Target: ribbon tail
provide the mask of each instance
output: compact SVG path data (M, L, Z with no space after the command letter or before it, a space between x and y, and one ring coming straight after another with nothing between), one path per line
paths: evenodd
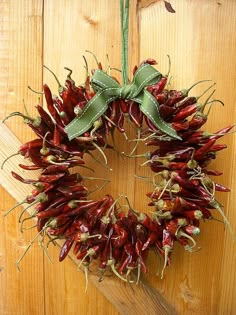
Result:
M153 96L146 90L144 90L144 93L140 107L141 111L146 115L159 130L175 139L179 140L183 140L177 134L175 130L171 127L171 125L165 122L160 115L159 109L159 105Z

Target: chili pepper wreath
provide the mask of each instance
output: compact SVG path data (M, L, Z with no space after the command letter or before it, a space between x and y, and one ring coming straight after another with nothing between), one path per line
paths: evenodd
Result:
M59 96L53 96L47 84L42 87L48 110L39 105L35 106L39 116L33 118L18 112L11 113L6 119L13 116L21 116L26 124L32 129L36 137L19 148L18 154L31 161L30 165L18 164L23 170L40 170L38 179L26 179L12 171L12 176L21 182L33 185L32 193L21 202L27 205L20 215L21 228L28 217L23 218L27 208L34 206L34 210L30 218L36 219L38 233L17 262L17 266L36 238L44 239L47 234L50 243L59 238L64 240L58 259L62 262L70 252L78 259L79 266L83 266L86 274L90 263L96 259L101 279L108 270L125 282L139 281L140 273L147 272L146 260L149 250L154 249L163 259L162 278L166 266L170 264L170 259L176 243L181 244L185 250L192 252L197 249L194 237L200 233L200 220L213 219L213 211L219 211L232 234L232 230L220 204L215 197L215 191L227 192L230 190L213 180L222 173L209 168L209 164L226 145L216 143L217 140L230 132L234 126L230 125L213 133L201 129L207 121L211 105L219 100L212 99L211 85L198 97L188 95L191 88L181 91L168 89L168 75L164 76L152 66L157 63L152 59L147 59L138 66L134 67L132 81L128 77L128 31L129 1L121 1L122 59L122 72L123 84L103 70L100 63L88 78L83 86L77 86L71 76L73 71L69 70L64 87L59 83ZM142 164L149 166L153 174L153 191L147 193L152 215L138 212L132 208L126 196L115 198L109 194L96 200L90 199L88 188L84 185L82 172L75 172L79 166L88 167L83 158L94 150L99 150L106 160L104 148L113 149L107 142L107 137L116 130L125 134L125 119L131 120L137 131L137 143L142 142L151 147L151 151L145 154L147 161ZM121 197L127 201L128 210L120 204ZM202 104L198 101L203 94L208 96ZM7 212L11 212L16 206Z

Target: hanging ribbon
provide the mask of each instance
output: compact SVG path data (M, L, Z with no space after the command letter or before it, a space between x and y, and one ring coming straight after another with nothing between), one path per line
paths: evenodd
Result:
M122 46L121 56L123 85L122 86L105 72L101 70L95 70L94 74L91 79L91 84L96 94L86 105L83 110L82 114L65 127L69 140L71 140L83 134L93 126L93 123L107 111L109 103L119 98L134 101L140 105L140 109L152 122L159 130L175 139L181 139L173 128L162 119L159 112L159 105L154 97L145 88L148 86L157 84L163 75L150 65L146 64L141 65L136 71L132 82L129 85L128 76L128 34L129 12L129 1L127 0L124 6L124 0L120 0L121 18Z

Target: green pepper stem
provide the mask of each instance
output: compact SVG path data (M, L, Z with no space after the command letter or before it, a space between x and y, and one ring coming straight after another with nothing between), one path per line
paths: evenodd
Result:
M1 166L1 168L2 170L4 166L7 161L14 156L20 155L20 153L18 152L16 153L15 153L7 157L3 162Z

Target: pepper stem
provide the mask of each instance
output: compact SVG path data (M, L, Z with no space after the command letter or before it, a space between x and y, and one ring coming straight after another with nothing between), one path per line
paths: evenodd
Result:
M18 222L21 223L21 219L23 215L30 207L34 205L38 202L38 198L33 202L28 205L30 206L28 206L21 212L19 217Z
M26 202L28 201L24 200L20 202L15 205L6 212L3 216L5 217L16 208L21 205L25 203L28 203Z
M126 279L119 274L115 267L114 262L115 264L114 260L111 260L111 263L108 259L108 263L113 273L120 279L125 282L128 282L127 279Z
M56 81L58 84L58 90L60 94L64 89L64 88L61 84L55 73L50 69L46 66L44 64L43 67L47 69L54 77Z
M167 54L168 59L169 63L167 64L169 64L169 68L167 73L166 76L168 78L170 73L171 67L171 59L169 54Z
M236 236L231 225L229 221L225 215L222 209L220 203L215 200L214 199L211 203L210 201L210 205L214 207L219 212L223 218L224 222L228 227L231 235L234 241L235 239L236 241Z
M207 92L214 86L217 84L215 83L214 83L204 91L203 92L200 96L196 97L197 102L206 92Z
M212 80L201 80L195 83L190 87L187 89L183 89L182 91L184 95L188 96L189 93L191 89L192 89L197 85L203 82L208 82Z
M208 116L210 112L212 105L214 102L217 102L224 106L224 103L220 100L217 99L213 100L207 103L206 105L209 104L211 104L207 113L206 116Z
M134 152L135 152L138 147L139 142L138 142L141 137L141 128L137 128L137 139L136 143L134 147L130 153L129 156L131 157Z
M19 271L20 271L19 265L22 260L35 241L48 226L48 223L50 222L47 222L42 230L36 234L34 238L32 239L27 247L21 256L16 262L16 266Z
M94 156L90 151L85 152L92 157L95 161L104 167L110 170L111 171L113 170L110 168L109 167L107 164L103 163L100 161L99 160L99 159ZM83 167L88 168L88 167L81 165L79 166ZM94 172L95 172L92 168L91 170Z
M15 153L7 157L3 162L1 166L1 168L2 170L4 166L7 161L14 156L20 155L20 153L18 152L16 153Z
M201 104L200 111L201 112L203 113L206 106L206 105L215 92L217 90L213 90L212 92L208 97L203 104L202 106Z
M71 81L72 80L71 75L73 71L67 67L64 67L65 70L69 71L68 76L67 74L67 79L68 77Z
M43 155L47 155L49 152L49 150L46 146L46 139L48 135L49 133L50 135L50 131L49 131L44 135L43 140L42 147L40 151L41 154Z
M165 245L163 249L164 249L164 264L161 274L161 279L163 279L164 273L164 271L167 265L168 261L168 256L171 251L171 247L169 245Z
M107 159L105 154L101 148L93 141L92 142L92 143L99 152L100 152L104 159L105 163L106 166L107 164Z
M3 119L2 123L3 123L8 119L15 116L19 116L23 118L24 120L32 122L34 121L34 119L19 112L14 112L12 113Z
M33 218L36 216L37 212L35 211L31 216L23 219L21 223L20 228L21 233L23 233L23 229L24 230L28 228L23 228L24 222Z
M29 86L28 85L28 89L34 93L42 95L44 95L44 92L34 90L34 89Z
M87 292L88 284L88 269L89 263L84 262L83 264L84 268L85 280L85 294Z
M95 54L92 52L88 50L85 50L85 52L90 53L94 58L98 68L100 67L98 66L100 66L97 58Z
M184 232L183 232L180 228L176 234L177 239L178 238L183 237L188 239L192 242L192 246L188 245L185 246L185 250L187 250L191 252L193 252L193 249L196 245L196 241L188 234ZM194 251L196 251L200 249L200 247L196 250Z

